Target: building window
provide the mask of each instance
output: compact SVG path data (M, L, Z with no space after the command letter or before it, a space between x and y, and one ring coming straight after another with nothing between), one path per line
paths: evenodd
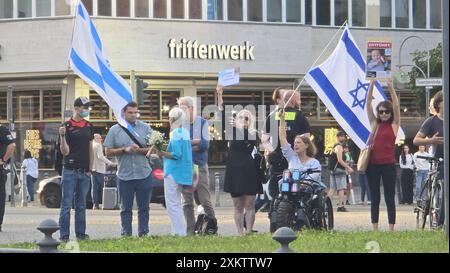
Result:
M168 115L170 110L173 107L177 105L177 100L180 96L180 91L161 91L161 99L162 103L161 112L162 120L167 120L169 119Z
M366 26L366 1L364 0L353 0L352 3L352 24L353 26L364 27Z
M171 0L171 18L182 19L184 18L184 0Z
M330 0L316 0L316 24L319 25L329 25L331 24L330 17Z
M242 21L243 19L243 1L241 0L228 0L228 20L233 21Z
M413 27L416 28L426 28L426 13L427 15L426 8L426 0L413 0Z
M207 13L208 20L223 20L223 0L208 0Z
M93 5L92 0L81 0L88 13L88 14L92 16L93 12Z
M1 91L0 92L0 109L2 109L2 111L0 111L0 121L6 121L7 119L7 92Z
M39 17L51 16L51 0L36 0L36 16Z
M312 0L305 0L305 24L311 25L312 23Z
M70 15L70 6L71 5L67 4L66 0L55 0L55 15L58 16L66 15Z
M380 0L380 27L392 27L392 5L391 0Z
M202 0L189 0L189 19L202 19Z
M247 20L250 21L254 21L261 22L262 20L262 0L247 0Z
M307 91L302 91L301 98L302 104L301 109L304 116L311 120L312 119L316 120L317 118L317 96L315 92L311 90L305 90Z
M0 0L0 19L5 18L12 18L13 16L13 0Z
M32 11L31 0L18 0L18 18L24 18L31 17L32 15Z
M301 0L286 0L286 21L289 22L301 22Z
M96 91L92 90L90 90L89 94L89 98L91 103L91 107L90 114L89 118L93 120L107 120L111 119L109 114L110 112L108 104L104 101L104 100Z
M130 0L116 0L117 17L130 17Z
M61 90L51 90L47 91L43 91L43 118L44 120L51 119L61 119L61 102L62 104L61 95Z
M160 101L160 91L158 90L144 90L144 91L148 96L145 100L143 106L142 104L139 108L141 115L141 119L149 121L156 121L161 120L161 116L160 114L161 110Z
M334 0L335 2L335 25L340 26L344 24L348 17L348 0Z
M430 3L430 28L433 29L441 29L442 27L442 12L441 14L442 8L442 0L431 0Z
M281 22L282 20L282 9L281 0L267 0L267 21L272 22Z
M409 28L409 0L395 0L396 22L396 28Z
M100 16L111 16L112 14L112 5L111 0L98 0L98 10L97 14Z
M166 0L153 0L153 14L154 18L167 18L167 7Z
M135 0L135 17L144 18L149 17L149 1L147 0Z
M27 121L40 120L40 90L34 91L18 91L13 93L14 116L15 120L20 121Z

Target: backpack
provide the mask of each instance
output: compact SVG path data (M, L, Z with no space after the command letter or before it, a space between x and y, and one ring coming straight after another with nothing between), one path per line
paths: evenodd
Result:
M217 234L218 228L217 224L217 220L215 217L207 215L206 213L202 213L198 215L197 220L195 224L195 228L194 230L196 235L212 235Z

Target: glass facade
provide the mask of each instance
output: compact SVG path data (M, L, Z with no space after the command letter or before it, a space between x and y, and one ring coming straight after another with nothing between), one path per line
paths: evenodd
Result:
M392 5L391 0L380 0L380 5L379 9L380 17L380 22L379 26L382 27L392 27Z
M267 0L267 21L270 22L281 22L282 20L282 9L281 0Z
M67 4L66 0L55 0L55 15L58 16L70 15L70 5Z
M97 0L98 2L98 9L97 14L100 16L111 16L112 14L112 5L111 0Z
M153 0L153 14L154 18L167 18L167 5L166 0Z
M189 0L189 19L202 19L202 0Z
M430 3L430 11L428 12L430 17L430 28L433 29L442 29L442 0L431 0Z
M13 0L0 0L0 19L11 18L13 17Z
M319 25L330 25L331 21L330 16L331 16L330 1L332 0L316 0L316 24Z
M130 1L132 0L116 0L116 7L117 11L116 13L117 17L130 17Z
M424 0L413 0L413 27L416 28L426 28L426 11L426 1Z
M262 22L263 18L262 17L262 0L247 0L247 6L248 4L247 11L247 20L250 21Z
M364 0L353 0L352 3L352 26L365 27L366 25L366 1Z
M223 20L223 0L208 0L207 5L207 16L208 20Z
M31 17L32 15L32 5L31 0L18 0L17 4L18 6L18 12L17 17L20 18L24 18Z
M289 22L301 22L301 0L286 0L286 21Z
M149 1L147 0L135 0L135 16L139 18L145 18L149 16Z
M233 21L242 21L243 19L243 0L228 0L228 20Z
M348 18L348 0L335 0L334 4L335 6L335 25L340 26L344 24L344 23Z
M396 7L395 12L396 10L396 15L395 20L397 29L398 28L409 28L409 0L395 0Z
M171 0L171 18L179 19L183 19L184 17L184 0Z
M44 17L51 16L51 0L36 0L36 16L39 17Z

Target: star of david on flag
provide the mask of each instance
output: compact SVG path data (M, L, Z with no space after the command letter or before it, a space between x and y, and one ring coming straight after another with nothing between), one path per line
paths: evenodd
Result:
M366 97L370 82L366 80L365 70L366 66L365 60L351 34L347 25L335 49L328 59L318 66L314 67L305 75L305 79L314 90L341 127L343 128L357 146L361 149L366 147L371 130L366 107ZM378 81L374 86L373 101L373 109L375 110L379 102L387 100L383 88ZM397 135L397 141L404 138L403 130L400 128Z

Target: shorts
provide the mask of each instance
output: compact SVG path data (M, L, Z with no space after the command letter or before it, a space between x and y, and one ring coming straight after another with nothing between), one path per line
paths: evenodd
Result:
M330 188L336 190L343 190L347 189L347 176L345 172L337 171L331 171L330 174Z

